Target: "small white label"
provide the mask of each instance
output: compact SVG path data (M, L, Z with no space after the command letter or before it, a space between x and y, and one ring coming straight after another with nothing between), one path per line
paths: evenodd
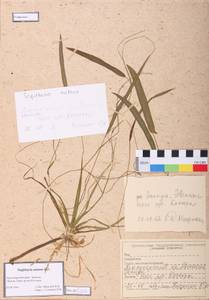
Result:
M81 296L79 295L86 296L91 296L91 288L89 287L73 286L66 286L65 289L65 295L74 295Z
M12 21L15 22L38 22L39 20L39 12L15 12L13 13L12 14Z
M42 263L13 263L15 264L5 263L4 266L4 296L6 297L45 296L53 296L64 295L64 279L63 262L46 262Z

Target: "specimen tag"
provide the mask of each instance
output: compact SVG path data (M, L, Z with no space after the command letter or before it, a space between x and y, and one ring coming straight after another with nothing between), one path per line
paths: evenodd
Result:
M56 88L18 92L15 93L16 104L17 124L19 139L20 142L27 142L48 140L72 137L89 135L102 134L106 132L108 125L108 116L106 98L106 91L105 84L90 84L88 85L70 86L68 87Z
M65 289L65 295L69 295L86 296L91 296L91 288L87 286L66 286Z
M159 176L133 177L129 176L125 193L125 229L129 232L154 232L171 231L180 232L197 231L206 232L206 181L205 176Z
M144 299L205 299L209 299L209 261L208 254L209 240L202 240L198 239L194 240L189 239L185 240L121 240L121 296L125 298Z
M15 22L39 22L39 12L16 12L12 13L12 21Z
M15 264L7 263L4 264L4 297L19 297L42 296L55 296L64 295L64 269L63 262L50 262L32 263L29 262L25 263L13 263Z

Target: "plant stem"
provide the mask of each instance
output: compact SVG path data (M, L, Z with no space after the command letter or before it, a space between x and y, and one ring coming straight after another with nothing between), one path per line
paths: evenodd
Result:
M9 260L10 263L14 263L14 262L28 254L41 248L46 246L59 240L64 239L61 237L56 237L58 238L51 239L48 241L44 243L38 245L26 251L15 257L14 257Z

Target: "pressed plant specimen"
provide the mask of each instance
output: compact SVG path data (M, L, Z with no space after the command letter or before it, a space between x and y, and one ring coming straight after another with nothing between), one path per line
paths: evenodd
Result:
M41 177L36 177L35 168L26 163L22 162L27 168L24 179L33 181L41 187L51 201L61 221L63 229L61 234L50 238L46 242L41 243L22 253L10 259L11 264L12 263L32 252L49 245L55 245L49 259L52 260L56 254L65 247L67 258L70 248L79 248L87 246L92 242L92 238L87 237L88 234L96 233L115 228L119 228L123 226L124 217L119 214L115 219L108 223L98 217L96 213L96 208L100 205L105 205L103 199L114 187L120 179L126 177L130 174L136 172L130 166L130 150L128 154L127 168L117 176L113 175L116 156L117 139L120 134L120 126L125 121L118 116L123 107L127 108L133 118L133 122L130 127L129 138L129 146L131 143L136 123L141 128L150 147L154 150L157 146L155 137L156 131L154 122L149 105L151 100L169 93L172 89L165 90L147 99L140 77L146 64L153 52L148 55L138 72L132 67L126 64L124 59L123 52L125 45L132 40L139 38L138 35L132 35L124 40L122 44L122 52L119 52L124 65L125 72L123 72L116 67L96 56L77 49L67 47L66 49L79 55L94 63L98 64L121 78L125 80L118 92L113 93L116 98L116 107L110 121L108 129L101 142L90 156L86 159L84 138L81 137L81 147L82 151L78 169L69 169L56 176L52 176L51 173L55 165L58 164L57 157L60 146L60 140L52 142L53 152L51 158ZM55 188L57 180L73 173L77 173L78 175L76 186L76 191L74 197L70 202L72 207L69 212L67 201L63 198L62 193L58 192ZM64 86L68 86L63 51L63 43L60 35L59 48L59 58L62 81ZM131 101L133 88L135 90L138 106ZM100 165L100 157L105 154L107 158L105 165ZM124 95L120 93L122 89L126 84L130 84ZM20 151L25 151L27 146ZM88 270L92 276L94 275Z

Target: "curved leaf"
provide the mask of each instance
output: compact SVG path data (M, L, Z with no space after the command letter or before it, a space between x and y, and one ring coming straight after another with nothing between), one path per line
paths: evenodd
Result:
M110 70L116 74L122 77L126 77L126 75L121 71L117 68L113 66L101 59L95 56L80 50L74 49L76 48L71 48L67 47L67 49L73 52L74 52L79 55L86 58L87 59L104 67Z

